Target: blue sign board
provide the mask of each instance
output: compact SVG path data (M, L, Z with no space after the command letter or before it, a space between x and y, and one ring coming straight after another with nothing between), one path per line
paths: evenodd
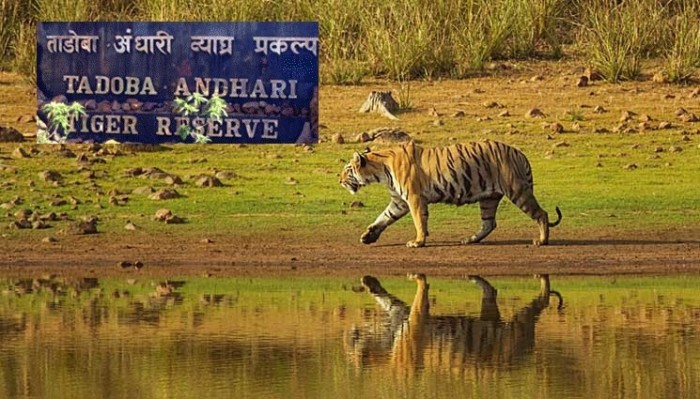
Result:
M314 22L220 22L211 23L158 22L45 22L38 25L37 58L37 82L39 117L48 124L47 113L41 108L49 102L78 103L84 106L85 114L71 117L67 133L69 139L83 140L156 143L185 141L192 142L194 138L179 135L182 127L188 128L216 143L312 143L318 141L318 24ZM220 119L207 117L203 106L187 113L175 106L177 101L191 99L199 95L206 100L217 97L224 101L226 115Z

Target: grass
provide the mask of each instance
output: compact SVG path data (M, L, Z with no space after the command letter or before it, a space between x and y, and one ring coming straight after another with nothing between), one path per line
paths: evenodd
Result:
M5 0L0 3L0 69L18 72L30 78L34 75L36 22L44 21L92 20L189 21L319 21L321 45L320 60L322 81L333 84L357 84L369 77L382 77L396 80L422 78L466 77L481 73L492 60L521 60L536 57L563 57L565 48L574 46L580 57L599 69L608 80L639 79L642 66L651 57L664 57L671 81L683 82L693 75L698 66L697 5L691 0L656 1L545 0L536 2L525 0L398 1L390 4L376 0L315 0L304 2L294 0L250 2L242 4L221 0L159 0L137 3L127 0L111 0L97 3L84 0Z
M358 235L386 205L389 195L383 186L369 186L353 197L337 184L339 171L354 151L365 149L366 143L334 144L327 140L331 134L340 133L348 139L378 126L397 125L428 147L486 138L504 141L522 149L531 161L535 178L535 192L541 205L551 213L556 205L564 212L564 226L571 231L592 234L601 231L671 230L693 228L700 219L700 199L695 195L700 155L695 124L676 121L673 111L681 106L698 113L680 87L675 99L659 101L670 89L651 83L597 84L583 91L575 87L566 72L550 71L543 81L532 81L528 78L552 63L522 64L522 72L507 80L493 76L462 81L411 82L410 100L413 107L402 112L400 121L391 123L376 115L359 116L356 111L369 91L385 88L387 81L375 81L365 86L321 86L321 142L312 149L285 145L240 146L224 145L173 145L160 152L127 152L122 156L105 156L106 162L92 165L99 188L93 188L73 158L61 158L57 147L38 146L39 153L28 159L14 159L11 155L17 144L0 144L0 164L10 166L0 171L0 204L20 195L26 202L0 214L0 225L9 225L18 209L29 208L41 212L67 212L73 219L93 214L100 218L100 230L116 237L127 234L179 234L185 237L271 232L285 236L313 237L321 229L330 236ZM126 169L155 166L182 177L185 183L175 189L184 197L160 202L130 192L139 186L168 187L163 181L123 176ZM478 206L457 207L436 204L431 207L431 232L468 231L478 226ZM0 97L0 124L16 124L15 117L32 111L33 98L25 96L26 88L18 79L0 75L11 98ZM611 132L623 109L651 115L657 121L673 121L672 129L625 133L593 133L596 127L607 127ZM498 217L500 229L533 229L532 222L508 201L502 201ZM553 135L542 127L543 119L528 119L522 115L534 105L549 115L576 115L571 121L563 121L565 133ZM196 175L213 173L213 169L235 172L235 177L224 179L225 187L203 189L194 185ZM51 230L2 229L3 236L23 239L54 234L65 226L65 222L55 222ZM166 225L151 219L159 208L168 208L189 222L183 225ZM37 174L50 168L62 174L63 182L57 187L41 181ZM109 205L109 191L114 189L129 195L128 204ZM56 195L77 197L83 203L76 205L50 206ZM502 110L482 107L487 100L505 104L512 117L497 117ZM434 106L443 116L444 125L435 127L427 110ZM408 216L391 229L410 232L413 227ZM142 227L142 231L130 232L123 229L127 219ZM450 116L455 110L466 110L467 116L458 119ZM594 105L603 105L610 112L599 114L593 112ZM574 118L581 126L578 133L568 130ZM350 208L352 200L363 201L365 208ZM34 129L29 125L17 125L30 132ZM571 70L571 65L560 65L562 71ZM631 88L638 89L639 94L628 95ZM70 147L76 154L85 149ZM683 151L670 152L672 145ZM383 147L369 142L371 148ZM484 115L492 119L478 121ZM562 89L562 82L572 85Z

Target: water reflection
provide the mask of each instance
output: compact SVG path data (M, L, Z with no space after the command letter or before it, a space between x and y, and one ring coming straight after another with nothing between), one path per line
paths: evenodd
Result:
M499 278L490 282L475 275L472 282L428 278L414 274L412 284L402 279L364 277L364 293L352 292L353 279L334 278L137 280L121 279L65 279L54 275L36 279L0 280L0 398L121 398L264 397L269 398L442 397L542 398L548 397L697 398L700 385L700 277L617 279L552 276L552 288L546 275L537 280ZM563 299L554 288L565 294L566 310L557 310Z
M485 279L480 276L469 276L469 280L481 288L482 294L480 315L476 317L457 315L430 315L429 285L425 274L409 274L408 278L415 281L417 287L413 303L409 305L387 291L374 276L364 276L361 280L363 286L385 313L379 320L368 320L364 327L354 327L349 334L349 354L357 367L368 367L383 363L390 363L395 367L404 371L414 371L429 367L459 368L468 365L499 367L513 366L520 359L531 352L535 342L535 325L541 312L550 305L550 296L555 295L559 298L558 308L563 309L563 299L558 291L551 290L548 275L540 275L540 292L536 297L507 320L502 319L497 300L497 290Z

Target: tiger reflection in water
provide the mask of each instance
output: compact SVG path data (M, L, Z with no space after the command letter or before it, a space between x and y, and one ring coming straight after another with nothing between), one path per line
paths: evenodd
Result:
M502 320L497 303L497 290L486 280L479 276L469 276L469 280L477 284L482 290L481 311L479 317L441 315L437 316L430 315L429 285L424 274L409 274L408 278L417 282L417 290L413 302L410 306L385 290L377 278L365 275L361 280L364 289L371 294L385 313L385 319L360 328L354 327L346 337L347 349L354 363L359 367L366 367L387 362L402 370L408 372L427 368L461 368L472 365L512 366L533 349L535 336L535 325L539 316L550 304L550 295L559 297L559 309L563 307L562 296L556 291L550 290L549 275L538 275L540 282L540 294L514 314L510 320Z

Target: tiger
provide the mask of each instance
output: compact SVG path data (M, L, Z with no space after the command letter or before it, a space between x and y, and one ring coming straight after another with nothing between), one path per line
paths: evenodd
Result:
M410 212L416 231L416 238L407 242L406 247L425 247L428 234L428 204L439 203L453 204L457 206L479 202L482 222L481 229L471 236L462 240L462 244L479 243L496 228L496 213L500 200L505 195L522 211L536 221L539 227L539 237L532 242L537 246L549 244L549 229L561 223L562 215L558 205L555 209L558 216L556 222L550 222L548 213L540 207L533 193L533 178L530 163L521 151L507 144L491 140L485 140L435 148L424 148L411 141L396 148L374 151L368 149L363 153L355 152L350 162L346 164L340 175L340 185L354 195L362 187L372 183L381 183L388 187L391 199L387 207L366 230L360 237L361 243L368 244L376 242L385 229Z

